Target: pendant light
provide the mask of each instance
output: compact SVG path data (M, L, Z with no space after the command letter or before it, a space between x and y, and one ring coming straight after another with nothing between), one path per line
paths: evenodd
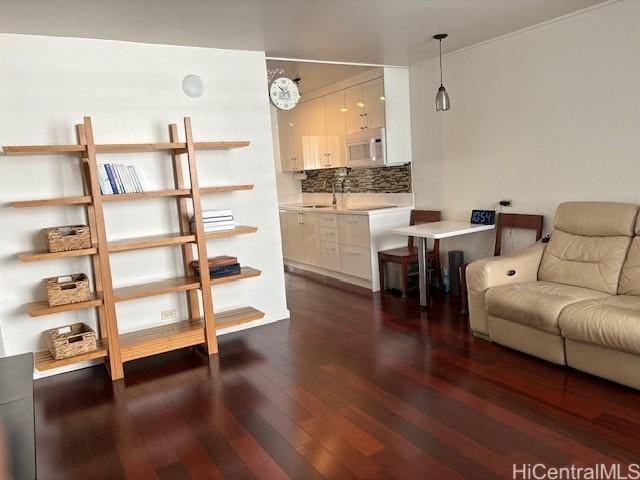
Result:
M449 97L443 84L442 54L442 40L447 38L448 34L444 33L440 33L433 36L433 38L439 41L439 49L440 71L440 78L441 82L437 93L435 101L436 111L445 111L449 110L451 106Z

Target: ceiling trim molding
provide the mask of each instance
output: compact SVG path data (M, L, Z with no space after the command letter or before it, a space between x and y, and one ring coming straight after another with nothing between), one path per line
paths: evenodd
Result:
M292 58L282 57L275 57L267 55L265 60L280 61L286 61L306 63L329 64L341 65L354 66L359 66L375 68L398 68L407 69L409 65L391 65L385 64L363 63L353 62L335 61L329 60L307 59Z
M624 0L610 0L594 5L533 25L511 32L495 37L443 54L443 58L456 55L496 42L502 41L512 37L521 35L546 26L555 23L567 20L573 17L589 13L599 9L608 7L614 4L622 2ZM419 65L437 61L439 57L436 56L426 59L413 62L409 65Z

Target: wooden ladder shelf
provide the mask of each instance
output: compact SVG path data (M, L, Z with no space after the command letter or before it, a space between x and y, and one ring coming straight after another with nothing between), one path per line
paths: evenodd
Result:
M15 201L10 204L17 208L76 205L85 207L91 235L92 247L68 252L31 251L17 254L21 261L28 262L84 256L90 256L95 289L91 300L80 303L51 307L46 300L26 305L26 312L33 317L89 308L97 308L100 337L96 351L57 361L47 351L35 353L36 369L45 370L103 357L113 380L124 378L124 362L181 348L203 344L209 356L218 352L217 331L263 318L264 313L250 306L218 313L214 312L212 286L259 276L261 271L248 267L243 267L240 274L211 279L207 268L202 269L196 277L190 263L196 258L207 259L207 240L257 232L257 227L237 226L232 230L217 232L205 232L202 217L201 195L254 189L252 184L225 185L205 187L199 185L196 155L197 150L222 150L247 147L250 141L193 142L190 117L184 119L185 142L178 140L178 128L176 124L169 125L169 143L95 144L91 118L85 117L83 123L76 126L77 145L3 146L4 155L51 155L55 154L78 155L80 168L85 187L84 195L45 199ZM97 155L128 152L165 152L171 155L174 177L174 187L170 189L137 193L102 195L98 181ZM180 233L111 241L107 240L103 203L162 197L175 198L180 220ZM179 246L182 251L184 273L180 277L114 289L109 256L113 253L164 246ZM115 303L173 292L183 292L187 295L188 320L121 334L115 307ZM189 216L195 216L195 233L190 229ZM186 155L186 168L182 163Z

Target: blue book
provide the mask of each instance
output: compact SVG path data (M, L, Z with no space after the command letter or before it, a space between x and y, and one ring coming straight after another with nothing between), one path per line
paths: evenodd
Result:
M112 169L112 165L110 164L104 164L105 167L109 181L111 185L114 194L120 193L116 179L116 178Z

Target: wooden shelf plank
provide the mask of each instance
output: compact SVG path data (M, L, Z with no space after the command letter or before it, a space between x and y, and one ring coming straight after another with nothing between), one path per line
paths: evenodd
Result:
M122 334L120 338L122 357L123 361L128 361L174 350L204 343L204 325L201 318L197 318ZM244 307L215 314L216 330L219 330L258 320L264 317L264 313L252 307Z
M185 144L181 143L161 142L157 143L151 142L153 143L133 143L111 144L95 144L96 153L133 153L152 152L173 151L183 149L185 148Z
M195 235L190 234L186 235L180 234L164 234L162 235L158 235L134 238L109 242L108 248L109 253L113 253L141 249L177 245L181 245L187 243L191 243L195 241Z
M243 226L236 226L234 229L222 231L212 232L206 232L205 235L206 239L213 239L226 237L245 234L249 234L257 232L258 228L257 227Z
M199 288L200 284L198 277L179 277L169 279L124 287L114 289L114 301L119 302L137 299L169 293L193 290Z
M248 147L250 145L250 141L214 141L212 142L194 142L194 146L195 150L222 150L240 148Z
M10 202L10 206L17 208L35 207L44 206L80 205L87 205L91 204L91 196L73 196L71 197L64 197L45 199L27 200Z
M200 187L200 194L219 193L235 191L252 190L255 186L252 184L239 184L235 185L225 185L204 187Z
M91 204L91 196L72 196L70 197L65 197L42 199L16 201L10 202L10 206L17 208L48 206L77 205L87 205ZM102 195L102 201L122 201L149 198L164 197L187 197L191 195L191 189L168 189L163 190L135 193ZM254 184L234 184L232 185L224 185L204 187L200 188L200 192L204 194L220 193L236 191L251 190L254 188Z
M261 319L266 315L259 310L248 306L215 314L216 331L228 328Z
M103 302L101 297L94 294L92 299L88 301L50 307L47 300L27 304L26 309L29 316L34 317L47 315L95 307L100 306Z
M170 293L194 290L200 288L200 282L199 277L178 277L164 280L123 287L114 289L114 301L119 302L127 301ZM262 271L249 267L242 267L240 274L226 276L212 279L210 284L215 285L223 284L260 276Z
M198 318L174 323L132 332L126 333L120 335L121 354L123 362L200 344L204 343L204 327L202 319Z
M213 285L218 285L233 282L244 279L256 277L260 276L262 272L258 270L251 267L242 267L240 274L226 276L222 277L212 278L210 283Z
M122 201L148 198L169 197L183 197L191 195L191 189L168 189L166 190L150 191L133 193L115 194L102 195L102 201Z
M70 154L82 152L86 149L83 145L74 144L72 145L32 145L10 146L3 146L2 149L5 155L35 155L66 154Z
M24 252L18 254L19 259L24 262L28 262L46 260L50 260L62 258L82 256L92 255L97 254L97 248L93 247L94 248L88 248L76 250L59 252L38 251Z
M186 143L180 142L175 143L167 142L153 142L149 143L95 144L96 153L124 153L147 152L177 151L181 152L186 151ZM85 146L76 144L72 145L29 145L3 146L2 149L5 155L36 155L69 154L80 153L85 151ZM196 150L222 150L240 148L246 147L250 145L250 141L211 141L209 142L194 142L194 146Z
M97 350L92 352L85 353L68 358L58 360L54 359L48 351L35 352L34 357L35 368L41 371L60 367L99 358L105 358L108 354L108 349L106 343L101 339L97 339Z
M191 189L187 188L183 189L172 189L153 191L134 193L116 194L102 195L103 201L121 201L161 197L187 197L191 195ZM248 184L239 184L237 185L227 185L213 186L200 188L200 193L219 193L246 190L250 190L254 188L254 185Z

